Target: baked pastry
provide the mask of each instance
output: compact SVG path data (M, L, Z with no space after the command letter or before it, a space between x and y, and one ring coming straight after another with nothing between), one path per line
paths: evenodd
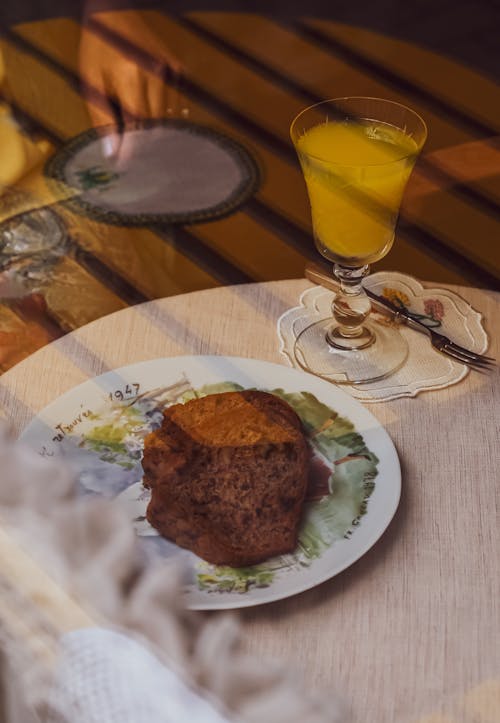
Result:
M152 496L147 511L147 519L162 535L211 563L239 567L258 563L272 556L293 551L297 545L298 528L307 487L310 450L299 419L293 409L279 397L266 392L247 390L215 394L171 406L165 410L161 428L146 437L143 458L144 484L152 490Z

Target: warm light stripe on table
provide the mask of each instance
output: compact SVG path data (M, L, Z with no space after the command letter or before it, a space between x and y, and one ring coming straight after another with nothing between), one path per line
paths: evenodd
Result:
M283 217L291 219L307 232L310 228L309 211L302 178L296 167L291 166L266 149L266 156L263 160L265 167L265 181L257 197L267 203L272 204ZM46 23L20 26L20 31L24 37L46 52L55 53L59 61L64 63L66 68L76 73L78 63L74 48L78 43L79 26L68 20L59 20ZM408 262L413 269L412 258L421 262L423 258L428 262L423 269L428 277L450 281L462 281L467 277L451 264L444 264L432 258L432 252L426 253L425 244L415 242L414 238L410 239L410 244L406 243L405 233L400 233L397 246L384 265L396 262L396 252L405 262L402 268L410 270ZM199 115L201 110L202 119L211 123L214 119L213 115L196 106L188 99L193 111L193 119ZM280 268L285 275L293 276L293 262L287 274L288 259L285 255L281 261ZM73 50L67 57L59 48L65 49L64 38L70 39L69 45ZM263 151L263 146L256 143L249 149L259 156ZM108 56L110 61L117 62L121 54L107 48L106 53L114 52L114 56ZM248 135L239 137L248 146ZM267 278L271 278L276 269L271 267ZM457 225L460 233L464 226L460 221ZM427 230L434 232L434 227L431 223ZM220 119L215 117L217 124L221 127ZM101 42L99 53L105 44ZM484 216L480 216L480 221L484 221ZM489 229L488 220L484 224ZM278 232L277 237L284 238ZM441 194L439 189L435 192ZM458 202L459 210L462 208Z
M240 141L265 167L265 176L261 187L256 195L277 211L284 213L296 223L308 226L309 209L304 194L303 180L295 164L282 159L270 151L261 143L208 109L191 97L180 92L179 106L189 109L189 115L194 121L206 124ZM55 19L44 24L34 23L18 25L15 32L76 76L80 75L87 81L92 81L92 77L85 68L80 67L75 49L78 47L81 30L77 23L68 19ZM89 33L88 41L95 45L95 53L99 53L111 67L116 67L126 55L104 41L94 33ZM68 41L70 52L66 53L65 41Z
M208 40L221 44L228 54L232 53L251 63L257 62L263 72L277 72L283 83L294 83L301 92L310 94L310 101L314 102L330 95L334 85L336 94L350 94L355 87L357 93L391 98L410 105L424 116L431 130L426 148L426 160L433 161L433 146L444 144L434 153L445 153L450 141L450 125L461 127L464 119L443 120L441 106L443 95L453 96L448 115L453 118L453 108L460 109L464 95L462 89L467 89L467 107L463 111L475 119L477 103L486 111L489 122L495 127L492 98L500 95L498 88L488 80L453 62L408 43L401 43L390 38L347 26L341 26L350 40L359 31L362 38L368 34L381 53L388 52L387 67L390 60L394 61L393 72L398 75L403 64L407 71L413 69L419 88L432 78L433 94L421 107L412 95L412 88L406 88L406 93L396 93L393 85L376 87L377 68L367 68L364 73L336 56L334 48L329 52L265 17L243 13L194 12L186 14L187 20L194 29L208 34ZM496 201L500 198L498 183L498 162L494 169L497 179L489 178L488 168L492 166L492 159L483 154L473 154L472 150L479 142L490 147L494 157L494 149L489 139L460 142L457 147L470 145L468 158L476 167L479 160L485 164L481 170L482 184L470 184L467 175L459 172L461 181ZM425 74L419 64L410 62L409 57L413 60L424 58ZM489 94L478 93L473 81ZM438 70L436 77L430 69L431 62ZM401 79L402 87L406 87L406 77L403 72ZM363 46L352 45L362 53ZM311 73L311 67L317 67L318 71ZM453 167L447 170L453 176Z
M262 63L264 67L276 72L295 83L318 100L349 95L363 95L385 98L407 104L426 118L433 131L428 140L429 150L468 141L472 137L469 132L435 112L430 105L399 91L376 77L373 73L363 72L331 52L327 52L310 41L301 37L291 30L263 16L243 13L198 13L189 13L187 17L196 21L196 26L210 30L213 36Z
M94 223L85 217L74 214L72 218L74 222L74 242L83 248L94 253L104 263L111 262L111 268L126 276L130 282L150 297L166 295L214 286L219 283L216 278L192 261L173 245L167 246L163 238L143 229L131 229ZM167 260L169 265L162 271L175 270L175 282L168 284L168 272L163 276L158 273L160 269L157 265L152 273L144 274L144 269L130 263L127 253L134 253L136 258L139 248L144 254L146 247L150 254L149 263L153 265L153 260ZM17 52L36 68L36 73L42 87L47 79L52 77L53 71L47 66L14 47L12 52ZM74 102L71 86L66 83L61 88L58 95L60 106L63 110ZM37 123L49 125L51 121L46 102L28 110L38 114ZM28 104L29 88L20 83L17 88L17 100L24 109ZM56 128L62 139L71 137L75 127L63 125L63 121L69 115L63 114L61 125ZM89 121L87 113L78 131L87 130ZM140 272L135 277L132 273L134 269ZM112 120L111 116L107 116L108 123ZM68 213L64 213L67 218L72 216ZM78 104L82 102L78 95ZM121 255L121 263L117 264Z
M269 88L269 82L223 54L184 29L165 16L147 12L141 13L141 17L155 19L155 25L165 33L164 37L172 44L172 51L180 53L180 58L188 65L186 72L196 77L197 82L210 85L214 81L206 78L207 68L211 69L215 78L221 71L224 62L224 74L230 76L222 89L218 87L213 92L223 96L225 102L232 103L232 97L238 84L246 83L251 72L252 81L246 89L245 97L251 100L249 112L267 131L272 130L267 118L275 113L267 113L260 94L267 93ZM481 230L481 239L471 238L469 220L470 204L445 189L439 189L436 205L440 210L446 203L450 205L450 212L456 223L457 231L460 235L460 252L466 254L482 268L489 272L491 268L488 240L496 230L496 220L476 209L473 210L474 222L479 223ZM116 32L122 32L130 41L134 40L128 12L107 14L98 14L99 22L107 23ZM439 236L440 241L450 245L448 235L442 235L442 225L439 212L436 217L426 215L423 229ZM288 143L289 116L287 122L279 126L278 135L282 141ZM196 64L192 59L198 57L197 52L208 62ZM460 134L461 139L470 139L470 134ZM416 219L412 215L411 222L420 224L421 219ZM426 176L418 168L414 175L420 174ZM236 79L238 73L241 73L237 84Z
M0 44L12 80L9 89L9 94L13 102L28 114L34 116L37 112L43 117L45 125L49 131L64 137L73 137L89 128L89 117L85 101L66 79L50 67L41 65L35 57L17 47L11 42L3 39ZM102 112L102 123L109 122L109 116ZM100 108L96 108L96 113L100 112Z
M77 55L73 49L78 46L79 27L69 20L50 21L50 26L44 26L43 30L50 30L49 34L41 33L38 24L20 27L19 31L23 37L33 43L40 49L48 53L66 68L75 73L80 71ZM265 156L266 167L262 187L258 194L268 200L267 188L272 188L274 196L280 195L279 204L287 204L289 210L296 209L300 204L303 208L303 218L309 217L309 211L305 197L302 179L295 169L290 168L284 162L258 147L256 151L257 157ZM266 243L274 244L280 251L279 265L268 264L265 268L266 278L270 279L282 270L288 268L287 276L293 275L297 269L296 259L297 253L294 249L288 248L279 235L266 231ZM97 53L101 53L106 62L116 64L122 57L117 50L109 46L99 38L89 34L88 42L95 43ZM235 135L233 128L219 122L214 125L212 116L205 113L202 122L209 122L214 126ZM140 71L148 75L148 81L156 85L159 93L162 80L140 68ZM74 41L69 44L73 50L69 55L65 55L63 38L70 38ZM82 73L85 80L93 79L89 69L82 68ZM129 105L128 110L137 117L140 113L140 108ZM292 191L289 175L292 179L295 174L296 192ZM247 256L252 256L254 245L250 245L245 252ZM237 243L238 225L235 221L233 236ZM192 115L199 118L201 114L197 108L192 108ZM224 228L233 221L225 219ZM213 226L216 230L218 222L212 222ZM190 230L196 235L196 227ZM251 225L253 220L248 219L247 223ZM301 204L296 203L300 198ZM243 142L248 145L244 137Z
M182 248L177 248L146 228L130 228L101 223L79 214L70 214L66 212L65 216L69 221L69 233L79 247L90 252L113 271L115 271L148 298L155 298L207 288L220 285L216 278L191 260L182 252Z
M500 135L483 140L473 141L454 147L438 150L426 156L437 168L441 169L457 180L476 190L494 203L500 202Z
M0 373L5 371L21 361L29 355L33 353L62 334L62 330L57 334L55 328L49 332L43 324L34 320L26 320L14 299L0 303Z
M292 248L270 231L244 213L236 213L215 223L202 224L189 229L224 258L236 265L253 280L258 281L287 278L297 278L302 277L307 260L307 256Z
M53 315L64 330L69 331L90 322L99 317L126 307L126 303L71 258L62 257L48 278L43 281L40 288L45 297L47 305Z
M368 29L322 19L309 19L305 21L305 25L316 29L333 39L341 42L361 56L378 64L433 95L437 99L445 100L451 107L459 110L471 117L499 132L500 128L499 117L496 111L500 104L500 89L493 81L470 68L451 59L410 42L404 41L374 32Z

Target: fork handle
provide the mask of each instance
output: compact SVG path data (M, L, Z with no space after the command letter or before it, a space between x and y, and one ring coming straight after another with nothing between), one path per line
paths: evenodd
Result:
M381 311L389 312L396 321L401 324L405 323L408 327L430 336L432 335L431 329L426 325L408 314L406 314L388 300L375 294L365 287L365 292L370 298L374 307ZM438 336L442 336L437 332L433 332Z

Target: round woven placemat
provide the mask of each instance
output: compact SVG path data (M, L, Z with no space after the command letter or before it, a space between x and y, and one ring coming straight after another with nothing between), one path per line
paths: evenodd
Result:
M71 209L105 222L127 226L159 223L186 224L209 221L230 214L255 192L260 182L259 166L246 148L233 139L211 128L182 119L143 120L127 125L118 133L116 126L103 126L91 129L70 140L46 164L45 173L51 183L73 190L73 196L64 202ZM119 152L110 156L108 150L117 147Z

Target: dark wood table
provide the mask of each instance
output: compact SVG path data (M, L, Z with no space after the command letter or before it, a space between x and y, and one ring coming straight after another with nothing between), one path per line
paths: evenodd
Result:
M68 248L46 276L27 288L28 299L6 298L4 275L0 287L0 363L3 371L54 338L106 314L142 301L229 284L302 277L307 260L320 260L311 238L310 214L304 182L288 135L289 123L300 108L327 97L347 95L374 95L404 102L419 111L429 124L429 141L408 185L394 247L376 268L394 268L430 281L499 289L500 280L499 227L495 214L499 193L498 109L500 92L490 78L424 48L364 29L325 20L303 18L287 24L252 13L193 12L173 17L158 12L116 11L92 16L84 27L73 19L61 18L25 23L12 27L1 42L6 75L3 85L4 102L20 121L23 142L33 147L37 162L18 184L52 203L67 230ZM182 64L178 110L185 109L190 120L216 130L244 146L262 170L260 184L255 193L225 217L185 225L151 224L138 227L105 223L76 212L60 199L48 197L43 178L45 161L96 122L105 124L115 121L101 69L112 67L125 121L163 115L159 110L146 109L128 85L131 74L159 94L173 84L160 60L167 52ZM83 62L78 48L87 49Z

